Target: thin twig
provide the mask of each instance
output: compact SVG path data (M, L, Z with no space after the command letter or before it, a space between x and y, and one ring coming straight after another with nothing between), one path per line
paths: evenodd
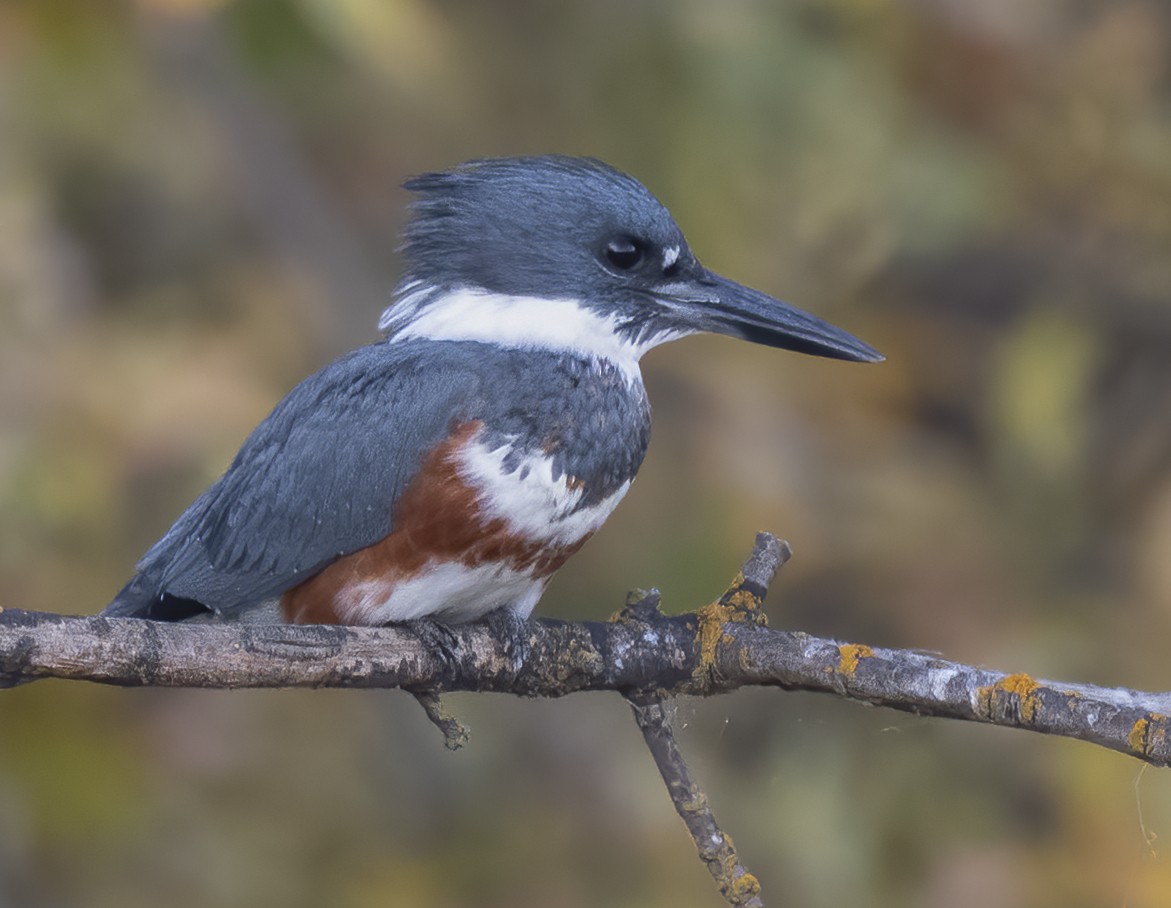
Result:
M412 695L423 709L428 718L442 733L445 747L450 750L459 750L468 743L470 736L468 729L445 708L441 702L439 695L433 691L411 691Z
M705 794L692 779L680 752L663 701L656 696L627 696L632 707L635 719L665 783L678 813L683 820L696 845L700 858L704 862L725 899L732 905L762 908L759 880L742 865L730 838L718 826Z

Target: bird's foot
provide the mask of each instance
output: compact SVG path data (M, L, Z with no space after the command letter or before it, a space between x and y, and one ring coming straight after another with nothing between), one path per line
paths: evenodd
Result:
M530 621L510 608L506 606L490 611L484 620L485 625L492 636L502 644L504 652L514 669L519 669L531 654L532 649Z
M457 661L462 643L462 636L449 625L431 618L419 618L401 623L414 634L425 649L446 664L451 665Z

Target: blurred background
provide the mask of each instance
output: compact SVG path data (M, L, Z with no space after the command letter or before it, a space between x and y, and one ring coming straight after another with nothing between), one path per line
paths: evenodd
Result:
M769 599L772 624L1050 677L1152 689L1171 689L1171 10L1163 0L680 2L426 2L422 0L142 0L124 3L6 0L0 21L0 606L93 614L127 578L137 557L226 465L242 439L292 385L347 349L376 339L375 322L398 275L406 176L479 156L553 151L596 155L638 176L672 209L704 264L812 310L870 341L889 356L882 366L848 366L704 336L657 349L643 363L657 422L647 465L621 509L557 579L540 608L545 615L602 619L636 586L661 586L668 611L692 608L717 596L762 528L789 538L797 551ZM130 691L52 682L0 694L0 906L719 906L621 699L595 694L549 703L464 694L449 704L473 729L471 746L454 755L401 693ZM771 903L813 906L1171 906L1171 777L1092 746L863 708L824 696L751 691L676 708L681 746Z

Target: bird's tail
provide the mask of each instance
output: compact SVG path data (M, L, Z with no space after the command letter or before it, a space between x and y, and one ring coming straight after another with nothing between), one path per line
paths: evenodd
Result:
M206 614L211 610L195 600L178 597L159 590L140 573L135 575L100 613L101 617L129 617L163 621L180 621Z

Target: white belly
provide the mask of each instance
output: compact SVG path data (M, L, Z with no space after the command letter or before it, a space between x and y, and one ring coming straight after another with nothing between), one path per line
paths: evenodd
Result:
M457 562L442 562L429 565L413 578L397 582L387 597L384 585L374 582L348 590L347 595L357 623L377 625L428 617L448 623L473 621L498 608L508 607L522 618L531 614L547 583L549 578L534 578L528 573L518 572L504 565L490 563L469 567Z

